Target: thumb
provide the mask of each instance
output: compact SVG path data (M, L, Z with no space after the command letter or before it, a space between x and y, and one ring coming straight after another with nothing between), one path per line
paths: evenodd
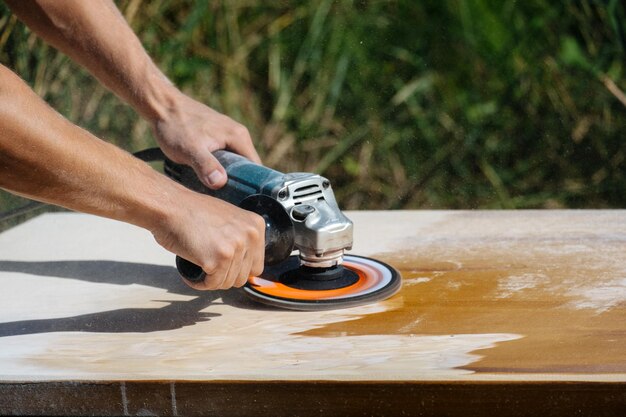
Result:
M194 158L193 168L201 182L210 189L216 190L224 186L227 181L227 175L225 170L218 160L214 157L212 153L207 150L201 154L197 154Z

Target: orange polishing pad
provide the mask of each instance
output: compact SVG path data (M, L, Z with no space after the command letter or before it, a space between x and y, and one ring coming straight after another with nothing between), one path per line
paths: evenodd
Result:
M328 278L325 273L316 274L309 272L315 268L308 268L305 273L297 256L292 256L284 262L276 266L267 268L261 276L250 278L244 289L247 294L254 299L265 304L283 308L299 310L322 310L351 307L385 299L396 293L401 287L401 277L395 269L385 263L369 258L351 255L345 255L340 274L345 276ZM310 282L316 280L324 281L320 289L306 289L316 285L299 285L306 280ZM347 286L343 278L348 275L355 278L349 280Z

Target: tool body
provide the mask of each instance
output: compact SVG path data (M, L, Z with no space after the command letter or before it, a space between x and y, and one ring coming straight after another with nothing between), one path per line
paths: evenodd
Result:
M290 309L315 310L354 306L389 297L400 289L401 278L397 271L388 265L372 259L345 254L345 250L351 250L353 241L353 223L339 210L330 182L320 175L309 173L284 173L256 164L241 156L227 151L217 151L213 153L227 172L228 180L225 186L218 190L212 190L203 185L190 167L175 163L165 158L164 171L170 177L193 190L219 198L262 216L266 223L265 271L258 277L251 277L243 290L250 296L263 303ZM177 268L184 277L194 282L202 281L205 275L200 267L177 256ZM298 255L290 255L296 250Z

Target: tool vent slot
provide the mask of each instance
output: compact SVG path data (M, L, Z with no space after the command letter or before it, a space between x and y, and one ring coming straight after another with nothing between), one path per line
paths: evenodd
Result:
M300 187L294 190L293 195L294 204L298 204L304 201L315 199L323 198L321 187L317 184L314 184L306 186Z

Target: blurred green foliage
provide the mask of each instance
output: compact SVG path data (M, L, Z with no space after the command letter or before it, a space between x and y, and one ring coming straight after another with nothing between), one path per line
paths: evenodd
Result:
M591 1L506 0L286 1L230 0L189 2L178 0L119 0L118 5L159 66L183 90L247 125L266 164L284 171L315 171L330 177L343 209L447 208L623 207L626 203L625 151L626 91L626 8L621 0ZM153 145L149 126L69 60L37 39L2 6L0 22L0 61L21 75L41 96L72 121L131 151Z

